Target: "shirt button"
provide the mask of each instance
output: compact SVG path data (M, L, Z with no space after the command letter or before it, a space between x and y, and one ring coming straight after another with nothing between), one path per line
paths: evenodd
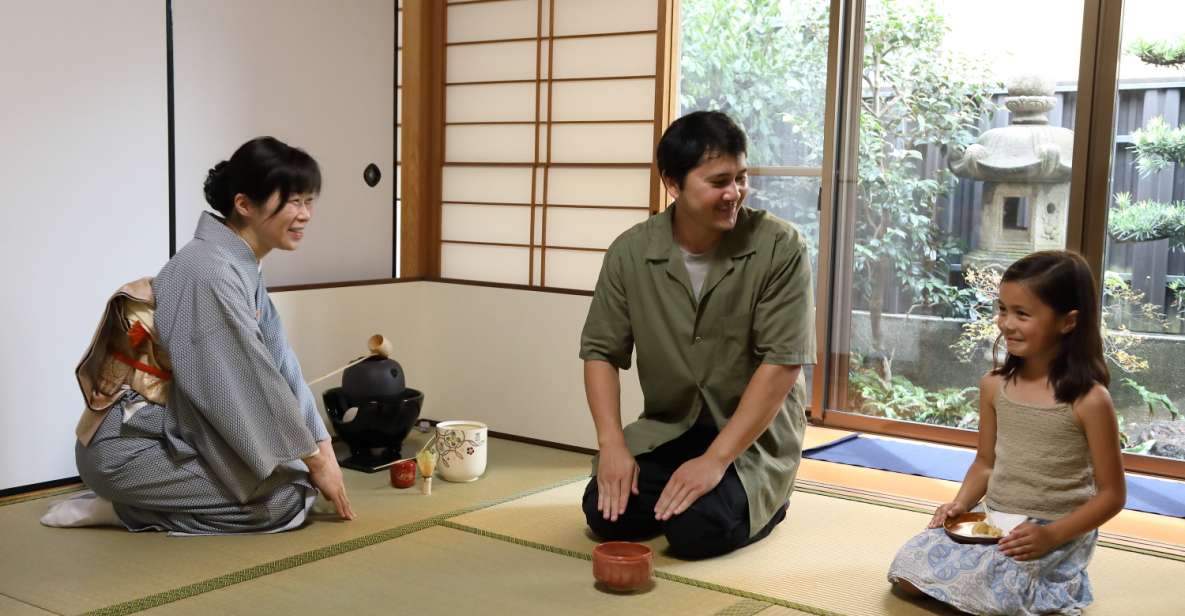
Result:
M693 344L698 344L702 342L704 338L697 336L694 339Z

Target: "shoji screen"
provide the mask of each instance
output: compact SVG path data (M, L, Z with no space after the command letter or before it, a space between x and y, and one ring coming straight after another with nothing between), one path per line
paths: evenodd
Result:
M446 278L561 288L592 289L606 248L619 233L647 218L654 130L658 0L481 0L448 4L447 24L441 273Z

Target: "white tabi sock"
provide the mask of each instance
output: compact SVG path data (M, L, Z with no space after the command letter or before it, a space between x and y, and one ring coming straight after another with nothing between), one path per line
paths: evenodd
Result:
M338 512L336 507L332 502L328 501L321 492L317 490L317 494L311 508L311 513L321 515L337 515Z
M69 499L52 504L46 514L41 517L40 523L46 526L53 527L117 526L124 526L116 513L112 502L97 496L92 492L88 491Z

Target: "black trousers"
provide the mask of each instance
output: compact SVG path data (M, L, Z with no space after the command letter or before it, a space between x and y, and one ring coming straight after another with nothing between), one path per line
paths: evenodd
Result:
M730 465L720 483L711 491L703 495L684 512L666 521L656 520L654 509L667 482L682 463L704 453L718 432L709 427L698 425L676 439L635 458L639 467L638 495L630 494L625 513L614 522L608 521L598 509L598 486L595 476L587 485L583 499L583 509L591 531L602 539L632 541L650 538L665 533L671 555L691 559L705 558L724 554L764 538L786 517L787 504L783 504L764 527L750 539L749 509L747 496L734 467Z

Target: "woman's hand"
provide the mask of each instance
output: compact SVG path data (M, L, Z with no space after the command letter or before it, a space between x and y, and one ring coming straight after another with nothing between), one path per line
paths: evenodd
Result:
M637 482L639 469L635 459L623 443L601 447L599 454L597 475L598 489L598 509L602 514L604 519L614 522L625 512L630 494L638 495L638 486Z
M356 518L347 495L342 472L333 451L331 441L327 439L318 443L318 454L304 460L309 468L309 477L311 482L337 510L339 516L345 520L352 520Z
M657 520L664 521L681 514L702 496L716 487L722 479L729 466L710 456L704 455L683 462L668 481L656 504L655 511Z
M948 519L958 516L967 511L966 506L957 501L951 501L938 506L927 528L938 528L943 526Z
M999 541L999 549L1006 555L1020 561L1038 559L1057 546L1052 532L1047 527L1031 522L1024 522L1013 529L1010 534Z

